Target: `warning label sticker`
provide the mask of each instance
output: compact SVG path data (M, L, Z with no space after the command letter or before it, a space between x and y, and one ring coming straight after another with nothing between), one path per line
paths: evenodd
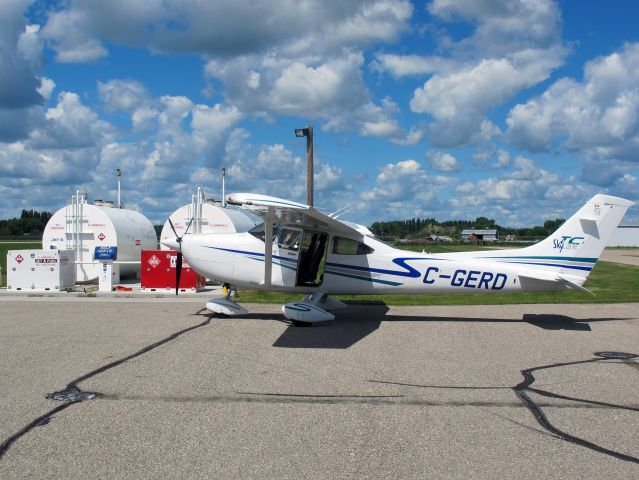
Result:
M36 266L47 266L53 264L57 264L57 259L55 258L36 258L34 261Z

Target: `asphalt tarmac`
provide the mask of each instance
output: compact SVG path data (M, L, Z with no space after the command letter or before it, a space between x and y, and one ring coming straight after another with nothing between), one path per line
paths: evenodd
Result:
M0 478L276 478L280 479L429 478L463 479L474 478L639 478L639 356L639 304L599 305L531 305L444 307L388 307L383 304L353 306L335 321L310 328L293 327L283 319L279 306L247 305L251 314L247 318L224 319L207 316L201 299L48 298L4 297L0 299Z

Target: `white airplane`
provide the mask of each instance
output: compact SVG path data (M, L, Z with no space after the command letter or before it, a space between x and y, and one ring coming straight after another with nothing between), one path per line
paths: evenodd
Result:
M240 193L226 195L227 203L251 210L264 218L264 222L249 232L241 233L189 234L162 242L168 247L181 253L194 269L205 276L242 288L305 294L304 299L282 306L283 315L296 325L301 326L334 319L333 311L348 308L345 304L328 295L386 294L455 293L489 293L575 290L588 293L583 285L614 231L632 202L621 198L599 194L591 199L553 234L541 242L525 248L438 254L417 253L394 248L375 238L366 227L338 220L306 205L265 195ZM216 314L239 315L249 312L227 296L210 300L205 306Z

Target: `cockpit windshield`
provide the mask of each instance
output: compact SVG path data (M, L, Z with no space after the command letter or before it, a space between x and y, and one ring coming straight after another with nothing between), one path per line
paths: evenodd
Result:
M265 241L265 225L264 223L260 223L254 227L250 230L249 231L250 234L262 241ZM277 225L273 225L273 237L277 237L276 236L279 230L279 226Z
M297 229L293 229L284 227L280 229L277 235L274 235L275 240L273 241L280 247L289 250L298 250L299 248L302 236L302 231Z

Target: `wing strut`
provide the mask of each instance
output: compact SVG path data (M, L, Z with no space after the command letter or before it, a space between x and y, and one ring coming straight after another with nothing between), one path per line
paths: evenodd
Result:
M273 225L275 213L274 207L270 206L267 209L267 214L265 220L265 235L264 239L265 243L265 259L264 282L264 286L269 287L271 286L272 278L272 250L273 238Z

